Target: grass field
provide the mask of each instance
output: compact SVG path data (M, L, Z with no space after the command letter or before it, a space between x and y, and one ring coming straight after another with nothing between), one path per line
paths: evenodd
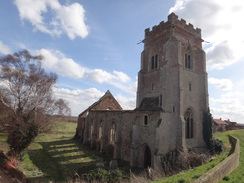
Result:
M244 130L237 130L235 131L228 131L224 133L220 133L215 136L215 138L218 138L222 140L224 144L224 152L219 156L218 156L210 162L206 164L188 171L180 173L170 177L162 179L163 180L154 181L154 183L191 183L202 175L209 170L225 159L228 156L231 146L228 140L228 134L230 134L238 138L240 141L241 150L240 163L239 167L229 175L223 179L226 179L220 182L223 183L227 183L225 182L236 183L243 183L244 181L244 134Z
M62 182L65 180L70 180L81 167L85 169L94 164L98 162L104 161L104 157L99 153L95 151L91 151L89 148L83 147L76 141L72 139L75 133L76 123L64 123L60 122L53 127L53 133L45 134L40 134L32 144L28 148L23 154L23 161L19 163L18 168L25 173L28 178L38 180L42 182L48 182L49 180L53 180L57 182Z
M74 174L78 171L82 172L94 167L97 162L109 162L109 159L99 153L81 145L82 144L72 139L75 133L76 123L57 122L52 129L52 133L46 134L40 134L36 139L23 154L23 161L19 162L18 168L26 174L28 178L42 182L49 182L49 180L53 180L56 182L64 182L64 180L70 180ZM244 182L244 130L239 130L235 131L230 131L218 134L215 136L224 142L224 152L210 162L204 165L182 173L153 182L158 183L188 183L192 182L222 161L227 157L231 147L228 140L228 134L231 134L239 139L240 139L241 150L240 163L239 167L224 179L222 183L228 182L233 183ZM0 134L0 149L7 151L6 137L2 134ZM129 171L128 164L121 167L123 172Z

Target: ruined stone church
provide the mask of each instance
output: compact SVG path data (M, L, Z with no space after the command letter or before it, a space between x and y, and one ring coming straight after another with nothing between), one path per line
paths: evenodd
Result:
M138 76L138 83L136 107L134 110L123 110L119 104L109 91L97 101L79 115L78 124L76 135L80 137L82 142L98 151L103 152L114 159L121 159L129 162L131 166L144 167L153 167L160 166L165 155L178 149L185 151L189 148L197 149L205 147L202 133L202 127L203 113L208 109L208 91L205 53L202 48L201 29L194 28L192 24L187 24L185 20L179 20L177 15L173 13L168 16L168 20L157 25L150 30L149 28L145 30L144 49L141 54L141 67Z

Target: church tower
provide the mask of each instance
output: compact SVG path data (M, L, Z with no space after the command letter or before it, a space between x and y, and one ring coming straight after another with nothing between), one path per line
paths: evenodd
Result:
M184 19L179 20L177 15L173 13L168 16L167 22L162 22L150 30L149 28L145 30L144 49L141 55L141 68L138 74L137 106L136 110L152 110L161 111L162 126L158 133L159 149L164 155L170 148L160 148L168 143L165 139L175 139L176 146L185 149L188 147L196 148L205 146L202 135L202 127L203 113L208 109L208 97L207 78L205 53L202 48L201 30L197 28L195 29L192 24L187 24Z

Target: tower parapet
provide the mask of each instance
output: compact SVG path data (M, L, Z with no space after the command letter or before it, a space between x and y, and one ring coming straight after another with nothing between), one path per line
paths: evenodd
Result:
M150 28L145 29L145 38L150 35L153 34L158 33L156 32L168 29L175 29L175 27L182 29L187 32L190 33L195 36L201 38L201 29L197 28L193 28L195 27L190 23L188 25L184 19L181 19L179 20L177 15L174 13L170 13L172 14L168 15L168 19L167 22L162 21L159 25L153 26L152 30L150 30Z

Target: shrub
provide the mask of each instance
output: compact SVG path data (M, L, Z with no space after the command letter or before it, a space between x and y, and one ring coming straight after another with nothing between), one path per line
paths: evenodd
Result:
M2 167L6 164L8 159L7 158L5 154L2 152L4 151L0 151L0 167Z
M177 183L186 183L185 179L181 179L177 181L179 182Z
M213 146L213 152L216 154L220 154L223 150L223 142L221 140L217 139L213 139L212 141L214 142L212 142Z
M102 168L99 168L92 170L87 173L86 173L82 175L82 179L89 182L98 181L104 183L111 183L120 182L122 180L123 176L122 172L120 170L116 169L117 170L112 170L108 171Z
M117 170L110 170L108 175L107 182L112 183L116 182L120 182L122 180L123 176L122 172L120 170L116 169Z
M225 181L229 181L231 179L227 176L226 176L222 179Z

